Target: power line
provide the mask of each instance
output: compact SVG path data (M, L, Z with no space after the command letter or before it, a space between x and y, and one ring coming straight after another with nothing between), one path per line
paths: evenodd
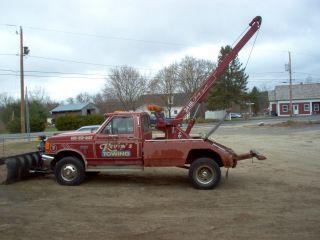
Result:
M107 75L102 74L88 73L84 73L66 72L50 71L46 71L30 70L26 70L23 72L34 73L38 73L55 74L72 75L76 75L93 76L100 76L105 77L112 76L109 74L105 74ZM6 69L0 69L0 71L10 72L19 73L19 71L18 70Z
M46 75L41 75L29 74L25 74L25 76L30 77L47 78L51 78L70 79L104 79L102 80L110 79L110 78L115 75L92 75L95 76L99 76L101 77L96 77L82 76L79 74L80 76L64 76ZM281 79L274 78L270 79L249 79L249 82L264 82L269 81L273 82L284 81L288 81L288 79ZM16 74L12 73L0 73L0 76L19 76L17 71L17 73ZM295 81L306 81L306 79L298 79L296 78L292 80ZM146 78L147 80L156 79L152 77L150 78ZM313 81L317 80L319 81L320 80L318 77L317 79L313 79Z
M111 68L116 68L120 66L126 65L127 64L119 65L115 65L107 64L97 63L87 62L75 60L63 59L59 58L55 58L39 56L28 55L28 57L32 58L41 59L52 61L66 62L80 64L90 65L97 66L101 66ZM148 70L155 70L157 69L151 68L147 68L136 66L132 66L137 69ZM0 54L1 55L6 55L15 56L19 56L16 54Z
M40 75L28 74L24 74L24 76L29 77L47 78L52 78L69 79L96 79L109 80L115 75L101 75L101 77L97 77L79 76L64 76L46 75ZM17 72L16 74L12 73L0 73L0 76L19 76L19 74ZM147 80L151 80L156 79L152 77L150 78L144 78ZM98 74L97 76L99 76Z
M7 56L19 56L19 54L14 54L4 53L0 53L0 55Z
M119 66L105 64L97 63L87 62L74 60L70 60L58 58L52 58L48 57L36 56L31 55L28 57L35 58L49 60L53 61L68 62L80 64L92 65L99 66L113 67L117 67ZM140 69L142 69L141 67Z
M86 73L66 72L53 71L49 71L29 70L24 71L27 73L53 74L68 75L77 75L75 76L70 76L72 77L64 76L43 75L29 74L25 76L38 77L49 77L70 78L83 78L94 79L109 78L115 75L110 74L104 74ZM254 77L250 77L248 81L287 81L287 79L279 78L264 78L262 77L258 78ZM19 72L18 70L8 69L2 69L1 67L0 71L7 72L11 72L16 74L0 74L1 75L6 75L10 76L13 75L18 76ZM304 80L306 79L296 78L293 80ZM263 72L260 74L270 73L272 72ZM305 74L313 75L315 74L307 73L302 73ZM146 78L149 79L155 79L152 77L150 78ZM275 72L273 73L277 73L279 72ZM257 75L260 73L256 73ZM83 76L85 77L80 77Z
M111 68L116 68L122 65L114 65L98 63L87 62L75 60L63 59L59 58L55 58L39 56L28 55L28 57L32 58L41 59L52 61L66 62L80 64L90 65L97 66L101 66ZM133 66L133 67L137 69L148 70L155 70L157 69ZM15 56L19 56L15 54L0 54L1 55L6 55Z
M268 74L286 74L286 72L259 72L257 73L248 73L248 75L253 75Z
M66 79L71 78L69 79L75 78L75 79L79 78L88 79L105 79L108 77L93 77L77 76L61 76L45 75L38 75L28 74L24 74L24 76L32 77L47 78L59 78ZM6 73L4 74L0 74L2 76L20 76L17 74Z
M299 74L310 75L313 76L311 75L320 76L319 74L310 73L300 72L293 72L293 74Z
M72 35L90 37L106 39L118 40L139 42L150 44L164 45L179 46L184 47L188 46L189 47L190 46L185 44L179 43L162 41L150 40L134 38L125 37L113 36L100 35L96 34L88 33L75 32L62 30L43 28L30 26L23 26L24 29L29 29L33 30L51 32L67 34ZM18 27L17 25L11 24L0 24L2 25L14 27Z

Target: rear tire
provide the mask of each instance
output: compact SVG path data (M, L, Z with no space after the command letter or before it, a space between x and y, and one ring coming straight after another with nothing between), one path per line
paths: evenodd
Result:
M55 167L54 174L55 172L55 177L57 182L62 185L66 185L73 186L78 185L82 183L85 177L84 165L83 164L78 158L73 157L69 156L70 157L65 157L58 161Z
M189 170L189 177L194 187L198 189L209 190L207 189L212 189L217 186L220 181L221 177L221 171L219 166L213 159L207 158L199 158L192 163Z

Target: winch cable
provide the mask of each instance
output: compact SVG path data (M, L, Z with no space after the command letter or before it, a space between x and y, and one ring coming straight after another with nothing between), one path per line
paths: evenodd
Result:
M250 52L245 65L244 70L245 70L251 57L252 53L254 47L258 36L260 31L260 29L258 29L256 34L255 35L255 36L252 47L251 48ZM231 45L233 49L234 46L238 41L244 34L248 29L249 27L245 28L244 30L236 39L232 44L233 45Z
M258 36L260 31L260 29L259 29L256 34L255 38L254 39L253 45L252 46L247 60L245 65L244 70L245 70L251 57L252 52L256 42Z
M235 40L231 45L232 49L234 47L236 43L241 39L239 38L243 38L241 37L246 33L249 28L250 27L246 27L243 31Z

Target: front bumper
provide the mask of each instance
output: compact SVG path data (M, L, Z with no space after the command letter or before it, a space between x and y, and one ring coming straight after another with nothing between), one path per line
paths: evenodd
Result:
M47 169L51 169L52 167L52 165L51 164L54 159L54 157L49 155L43 154L42 153L41 158L43 162L43 167Z

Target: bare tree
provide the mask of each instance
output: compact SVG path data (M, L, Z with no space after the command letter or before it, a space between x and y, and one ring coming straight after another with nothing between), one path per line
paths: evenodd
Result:
M147 79L140 74L137 70L132 67L128 66L123 66L111 69L110 83L107 82L104 91L105 94L112 97L113 96L117 98L122 104L124 110L136 110L137 106L137 102L141 95L145 94L147 87Z
M28 94L29 102L36 102L43 106L47 111L47 113L57 106L58 106L58 102L52 100L44 88L40 87L36 87L38 88L33 88L32 90L28 90Z
M178 65L176 64L171 64L171 65L160 70L156 75L153 81L153 86L151 87L155 87L157 88L159 93L162 94L163 98L164 101L169 114L169 117L171 117L171 110L173 103L174 98L174 94L176 91L178 87Z
M50 100L50 98L47 93L45 89L41 87L38 87L34 88L32 90L28 90L29 99L35 101L41 102L42 103L51 101Z
M87 92L83 92L79 94L78 94L75 99L76 102L81 103L87 103L93 100L92 99L93 97Z
M0 107L3 107L9 104L14 102L14 98L7 93L5 92L1 93L0 94Z
M109 99L103 94L102 93L98 93L92 96L92 100L96 107L99 109L100 113L104 114L105 113L112 111L114 110L112 108L111 110L107 107L109 106L108 103Z
M70 97L66 99L66 101L68 104L72 104L75 103L75 99L72 97Z
M209 75L213 70L215 68L215 64L212 62L207 60L199 59L199 60L195 58L190 56L187 56L183 58L179 64L178 78L180 87L182 92L192 95L197 89L201 84Z

